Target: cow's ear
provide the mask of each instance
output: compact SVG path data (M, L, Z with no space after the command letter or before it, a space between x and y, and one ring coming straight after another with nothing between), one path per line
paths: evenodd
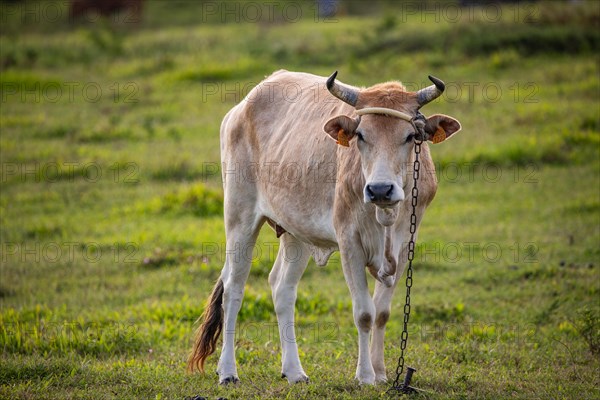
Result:
M424 129L427 134L427 139L433 142L434 144L442 142L461 130L461 124L455 119L449 116L441 114L437 114L427 118L427 120Z
M348 147L349 145L349 141L355 136L355 132L360 122L360 118L356 118L354 119L344 115L337 116L327 121L323 128L326 133L340 145Z

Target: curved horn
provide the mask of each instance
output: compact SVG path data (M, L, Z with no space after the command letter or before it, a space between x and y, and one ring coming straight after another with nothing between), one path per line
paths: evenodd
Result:
M343 84L335 82L338 71L335 71L327 80L327 88L331 94L348 104L354 106L356 105L358 99L359 93L356 89L351 88Z
M420 106L423 106L439 97L445 90L445 86L444 82L437 78L430 75L429 79L435 84L420 90L417 93L417 100Z

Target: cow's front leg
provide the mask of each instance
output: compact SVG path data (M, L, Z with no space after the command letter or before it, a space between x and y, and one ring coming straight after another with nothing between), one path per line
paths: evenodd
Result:
M375 307L375 320L371 342L370 353L377 382L384 382L387 380L384 355L384 342L386 325L390 315L392 297L398 282L404 282L402 278L406 265L408 246L403 243L398 259L398 265L394 281L392 286L388 287L380 282L376 282L373 298Z
M380 282L376 282L374 294L375 314L375 320L371 342L370 352L372 363L375 373L377 382L387 382L384 354L384 341L386 325L390 315L390 310L391 300L396 284L394 283L392 287L388 287Z
M340 242L340 250L344 275L352 297L353 313L354 321L358 331L358 362L356 372L356 379L362 384L375 384L375 373L371 361L369 350L369 339L374 320L375 308L368 289L365 270L366 258L361 248L353 243L348 243L344 245Z

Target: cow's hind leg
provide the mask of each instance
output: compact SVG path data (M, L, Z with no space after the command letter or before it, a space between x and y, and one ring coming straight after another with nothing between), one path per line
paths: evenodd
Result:
M269 278L275 309L277 315L282 353L282 376L286 378L289 383L306 382L308 378L303 369L299 358L295 332L295 325L294 315L298 284L306 268L310 254L307 246L289 233L281 235L279 251Z
M258 216L247 210L234 209L226 206L225 215L227 237L226 242L226 256L225 265L221 275L223 283L223 305L224 319L222 352L219 361L217 371L220 383L225 384L239 381L236 367L235 354L235 335L237 316L241 306L245 285L251 265L252 253L262 221Z

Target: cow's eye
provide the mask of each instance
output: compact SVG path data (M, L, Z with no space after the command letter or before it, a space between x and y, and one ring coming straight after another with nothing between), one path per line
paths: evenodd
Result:
M414 139L415 135L416 134L412 133L408 135L406 139L406 143L408 143L412 141Z
M362 133L363 132L358 131L360 132L357 132L357 138L359 141L363 141L364 143L364 137Z

